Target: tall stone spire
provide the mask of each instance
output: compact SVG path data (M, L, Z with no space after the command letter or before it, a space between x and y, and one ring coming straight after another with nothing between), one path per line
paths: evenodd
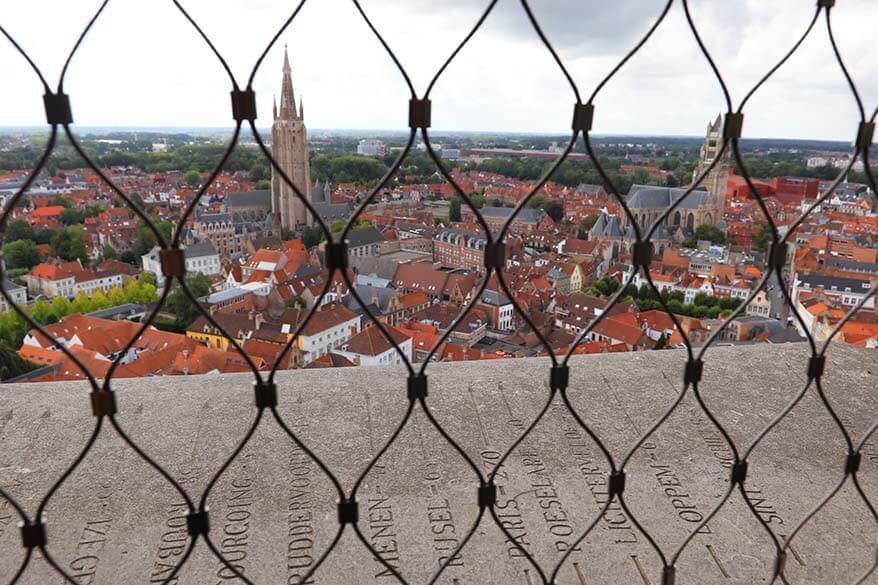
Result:
M279 218L281 227L288 230L299 230L313 221L299 195L311 201L311 186L307 134L301 113L301 105L297 108L294 93L288 53L285 46L283 66L282 88L279 105L275 114L272 129L272 155L282 171L296 187L299 193L294 190L272 166L272 211L275 218Z
M286 44L284 51L284 56L282 88L280 107L280 118L287 120L294 120L299 118L297 111L291 75L291 69Z

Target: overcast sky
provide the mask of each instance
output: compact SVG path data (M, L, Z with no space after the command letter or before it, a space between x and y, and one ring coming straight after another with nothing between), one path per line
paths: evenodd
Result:
M76 124L87 126L230 126L229 81L222 67L170 0L112 0L73 60L64 88L71 96ZM296 94L304 98L307 125L312 128L401 130L406 128L408 93L402 78L349 0L309 0L268 56L255 80L260 126L270 125L271 97L279 92L284 42L289 45ZM565 132L569 127L574 97L563 76L537 38L517 0L500 0L495 11L441 78L433 93L433 128L445 130ZM664 23L643 49L596 98L595 133L702 135L707 121L725 109L719 88L687 28L679 0ZM748 104L744 133L751 137L851 139L855 134L858 113L832 55L823 17L797 55ZM795 42L813 15L815 0L690 0L693 15L736 100ZM531 0L531 5L586 99L597 83L650 26L665 0ZM420 93L487 4L486 0L361 0L364 9L398 55ZM269 0L181 0L223 53L242 86L269 39L292 10L293 2ZM54 85L65 57L97 0L1 0L0 22L19 40ZM835 34L870 112L878 105L878 51L873 34L878 18L878 1L844 0L832 11ZM24 60L0 37L0 126L44 124L40 87Z

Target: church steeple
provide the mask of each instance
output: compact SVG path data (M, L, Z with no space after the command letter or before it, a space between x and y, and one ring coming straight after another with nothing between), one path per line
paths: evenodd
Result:
M277 119L278 115L277 104L276 96L274 97L273 98L273 119Z
M288 230L296 230L311 224L312 220L300 195L310 201L312 197L307 132L302 116L302 102L296 102L293 87L289 56L285 45L283 64L282 90L272 126L272 154L277 164L272 166L272 213L279 218L281 228ZM281 177L277 168L282 170L286 178ZM295 190L288 182L296 186Z
M291 69L286 44L284 50L283 78L282 83L282 91L280 105L280 118L287 120L294 120L299 118L297 111L291 76Z

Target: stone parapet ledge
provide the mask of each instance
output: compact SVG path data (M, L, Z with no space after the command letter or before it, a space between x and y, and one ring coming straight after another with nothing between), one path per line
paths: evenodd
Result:
M45 511L49 553L79 583L159 583L181 559L187 542L184 501L154 469L144 463L105 420L93 449L51 499ZM338 529L337 492L315 463L285 433L267 410L251 439L209 494L210 538L227 559L255 583L296 583L332 541ZM358 493L360 530L378 552L412 583L425 583L466 534L479 512L476 475L417 407L398 438L366 477ZM496 515L548 574L606 503L609 465L597 446L558 398L498 472ZM211 375L115 380L120 424L133 441L177 479L195 502L256 419L251 375ZM403 368L366 367L278 372L278 414L337 476L346 492L399 425L409 404ZM669 557L728 490L733 456L726 442L701 410L690 389L666 423L644 443L628 463L624 497L630 510ZM544 358L429 365L427 403L436 419L486 474L548 401L550 362ZM82 450L94 429L87 386L82 383L0 385L0 483L32 516L43 496ZM847 446L813 388L752 453L744 487L760 515L782 540L798 523L843 477ZM686 352L666 351L577 357L571 360L569 398L577 411L618 462L682 392ZM704 400L742 451L807 383L807 344L710 349L707 353L700 389ZM876 523L849 482L794 540L785 567L790 583L851 583L875 561ZM773 570L775 548L738 492L689 544L676 564L678 583L766 583ZM626 513L614 502L559 572L558 584L661 583L661 561ZM878 352L838 345L829 350L822 388L857 443L878 416L875 394ZM540 576L486 513L470 542L447 568L439 583L537 584ZM313 583L395 583L347 526L337 547L316 574ZM200 540L174 583L187 584L238 582ZM12 576L24 557L15 512L0 499L0 577ZM878 436L865 446L859 476L866 494L878 502ZM21 583L61 583L37 551Z

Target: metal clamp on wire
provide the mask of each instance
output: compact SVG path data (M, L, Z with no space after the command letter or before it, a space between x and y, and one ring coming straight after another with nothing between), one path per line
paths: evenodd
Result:
M426 398L428 394L427 377L425 374L417 374L407 377L407 389L408 399L412 402L416 400Z
M327 243L325 250L326 264L330 273L336 270L343 271L347 270L348 266L348 251L346 242L333 242L331 241Z
M785 568L786 562L786 551L781 551L776 555L774 566L775 576L782 574Z
M423 99L411 98L409 104L409 127L412 129L425 128L429 128L431 123L431 100L427 99Z
M822 377L825 369L825 361L826 363L825 355L820 355L818 356L813 356L809 359L808 372L808 378L811 380Z
M733 464L731 471L731 481L733 485L739 484L743 485L744 481L746 480L748 469L748 461L740 461Z
M188 534L193 537L197 537L199 535L206 535L209 531L210 527L209 522L209 517L207 508L204 509L206 510L193 512L187 515L186 518Z
M356 501L350 500L344 500L338 503L338 515L339 523L343 525L346 524L353 524L357 523L359 519L358 504Z
M835 0L818 0L817 2L817 6L820 7L830 8L834 7L835 3Z
M19 523L22 539L22 544L24 548L31 549L47 545L47 535L45 525L41 520L33 524Z
M861 462L861 452L856 452L854 453L849 453L846 459L845 468L846 474L851 475L856 474L859 470Z
M686 362L684 377L684 382L687 386L700 382L703 372L703 361L700 359L691 359Z
M875 122L861 122L859 126L855 146L861 150L868 150L871 146L874 139L875 126Z
M231 93L233 119L239 122L246 120L251 121L255 120L257 116L255 93L251 88L243 90L235 89Z
M109 390L99 390L90 392L90 398L93 415L97 417L110 416L117 414L117 407L114 393Z
M63 93L46 93L43 97L46 118L48 123L54 125L58 124L63 125L67 125L73 123L72 113L69 96Z
M557 365L552 367L550 378L550 386L552 390L566 390L569 380L569 367L566 365Z
M484 264L486 269L492 269L496 272L500 272L505 267L505 245L501 242L490 242L486 244L484 252Z
M634 243L632 250L632 262L635 267L649 270L652 261L653 247L652 242L648 241L639 241Z
M767 260L768 267L777 270L778 272L782 269L786 262L788 248L786 243L782 241L772 243L769 249Z
M672 565L670 566L665 566L663 570L662 577L662 585L675 585L676 579L676 568Z
M728 112L725 116L723 130L723 139L726 140L741 138L743 125L744 115L741 113Z
M624 492L626 481L626 473L622 470L609 474L608 487L608 491L611 498L614 496L620 496Z
M480 509L487 508L491 508L496 504L497 488L493 483L485 485L480 485L478 488L478 504Z
M276 383L272 382L262 381L254 382L254 391L255 405L259 408L272 408L277 406L278 402Z
M182 278L185 274L185 259L183 250L178 248L164 249L160 250L160 257L162 272L164 276L169 278L174 277Z
M572 124L572 129L576 132L581 132L584 134L590 131L593 123L594 109L594 105L590 103L583 104L577 103L574 108L574 112Z

